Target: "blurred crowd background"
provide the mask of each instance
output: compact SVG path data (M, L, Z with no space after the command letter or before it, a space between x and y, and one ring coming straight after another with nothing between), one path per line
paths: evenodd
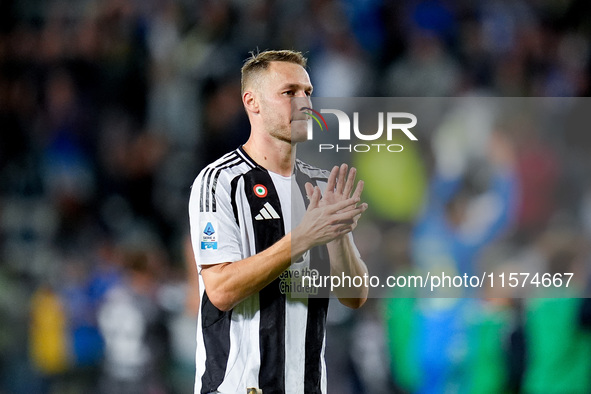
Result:
M303 51L309 58L309 73L318 97L394 96L407 97L485 95L498 96L586 97L590 92L591 4L584 0L547 1L541 0L311 0L307 1L255 0L0 0L0 393L191 393L193 387L196 306L194 261L187 242L189 186L203 166L245 141L250 129L240 101L240 67L251 50L288 48ZM330 393L471 392L585 393L591 391L591 310L585 298L519 300L421 301L398 297L372 301L355 315L337 307L331 312L327 358ZM591 232L590 133L574 127L558 134L518 124L493 144L492 161L511 173L515 205L479 250L494 246L487 259L542 260L555 269L586 265ZM372 240L378 236L390 237L383 252L404 269L418 263L412 250L425 227L416 210L395 213L377 209L378 228L360 227L359 248L371 254ZM437 181L437 143L425 138L415 158L425 178L424 185L409 185L422 195L429 194L428 179ZM455 202L447 207L441 220L458 221ZM475 253L461 264L470 264L479 256Z

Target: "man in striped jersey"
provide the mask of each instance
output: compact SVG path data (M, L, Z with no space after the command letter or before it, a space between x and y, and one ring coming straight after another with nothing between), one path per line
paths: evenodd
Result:
M263 393L326 393L326 370L324 362L325 324L329 297L308 296L298 280L312 270L322 275L362 276L368 272L353 242L351 233L368 204L359 203L363 185L360 180L355 187L355 168L336 167L329 173L295 160L296 143L305 140L304 132L292 132L292 125L302 120L292 119L292 98L308 100L313 87L305 69L306 59L297 51L266 51L252 56L242 68L242 100L251 124L250 138L245 144L204 168L193 184L189 207L192 241L200 273L201 305L198 321L197 364L195 393L244 393L249 388L261 389ZM359 308L367 299L367 288L335 289L340 302L352 308Z

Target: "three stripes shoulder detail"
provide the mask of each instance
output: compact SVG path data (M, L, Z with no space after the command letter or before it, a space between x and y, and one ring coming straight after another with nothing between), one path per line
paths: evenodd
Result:
M251 164L245 160L238 150L234 150L207 166L202 173L200 195L200 212L216 212L216 202L215 195L219 177L222 171L239 165L245 162L250 168Z

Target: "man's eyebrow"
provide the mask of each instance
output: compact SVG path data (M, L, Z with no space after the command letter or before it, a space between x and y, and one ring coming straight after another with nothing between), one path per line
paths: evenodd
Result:
M303 90L310 91L310 92L313 91L313 86L311 85L303 85L295 83L287 83L282 86L282 89L294 89L303 88Z

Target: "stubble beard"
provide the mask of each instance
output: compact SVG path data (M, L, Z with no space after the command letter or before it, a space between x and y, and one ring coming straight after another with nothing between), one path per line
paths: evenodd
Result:
M295 120L291 122L290 132L292 143L294 144L303 142L307 141L308 125L308 120Z
M267 133L273 138L282 142L292 144L292 136L291 123L287 124L289 125L282 124L279 122L275 122L267 128Z

